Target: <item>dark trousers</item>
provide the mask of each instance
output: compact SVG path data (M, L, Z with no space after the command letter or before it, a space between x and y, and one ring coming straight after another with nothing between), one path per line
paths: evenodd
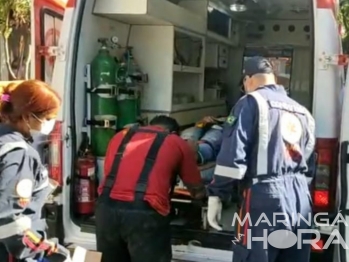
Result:
M133 203L113 201L102 197L98 201L96 209L96 226L97 250L102 253L102 262L170 262L172 257L171 244L170 223L169 218L159 214L154 210L144 201L138 201Z
M294 175L290 175L286 177L263 183L259 183L252 186L244 191L244 199L240 209L241 222L249 215L251 221L246 220L244 225L237 224L237 230L236 234L239 238L240 242L236 242L232 244L233 254L233 262L310 262L311 245L303 242L299 244L297 238L302 230L307 230L311 228L311 220L306 222L300 218L301 216L307 220L312 217L312 203L306 179L303 175L298 176ZM301 240L311 240L311 234L306 233L301 235Z
M11 260L13 259L11 258L10 258L6 248L5 245L1 244L0 245L0 262L13 262Z

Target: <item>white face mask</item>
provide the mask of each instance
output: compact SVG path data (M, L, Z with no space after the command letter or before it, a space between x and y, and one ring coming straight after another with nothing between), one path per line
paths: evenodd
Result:
M44 120L41 125L41 128L40 133L43 133L41 134L47 135L51 133L54 127L55 123L55 119L50 119L52 120Z
M39 131L35 130L31 130L31 133L35 133L39 132L44 135L49 135L52 131L54 127L55 123L56 120L54 119L48 120L44 120L40 119L33 114L32 114L41 124L41 129Z

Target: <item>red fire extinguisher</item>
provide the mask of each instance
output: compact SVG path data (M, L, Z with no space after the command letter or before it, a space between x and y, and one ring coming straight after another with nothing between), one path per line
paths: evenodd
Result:
M96 195L96 184L95 173L96 169L95 158L92 156L82 156L78 158L76 170L75 191L75 210L77 214L82 215L93 215L95 207Z

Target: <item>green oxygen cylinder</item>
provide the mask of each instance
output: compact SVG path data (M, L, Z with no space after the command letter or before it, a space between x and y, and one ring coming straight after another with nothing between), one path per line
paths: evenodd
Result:
M118 96L118 109L119 115L118 124L118 128L123 128L128 125L137 123L138 113L138 100L136 96L134 95L130 95L122 94Z
M108 39L102 38L97 40L101 43L101 47L98 52L98 53L91 63L91 79L92 83L91 102L91 143L93 151L97 157L101 157L105 155L109 141L114 136L117 126L117 115L118 109L116 95L116 77L117 63L114 57L111 56L108 47Z

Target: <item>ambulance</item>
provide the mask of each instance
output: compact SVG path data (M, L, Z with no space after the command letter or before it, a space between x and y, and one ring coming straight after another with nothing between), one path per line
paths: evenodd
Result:
M48 222L50 234L57 236L67 245L79 245L91 250L96 250L94 217L77 216L74 202L77 153L85 132L86 114L86 88L89 76L86 71L101 47L97 39L108 39L110 54L120 59L125 49L130 46L138 66L147 76L147 81L142 84L141 113L146 120L161 113L175 117L183 128L191 126L205 116L223 116L227 114L226 100L233 104L241 97L240 84L244 59L257 55L266 56L275 66L278 82L286 87L290 96L310 110L316 121L316 150L317 154L316 175L311 186L315 213L326 213L321 221L331 221L316 224L315 228L321 235L320 239L315 239L318 248L313 248L312 261L349 261L349 253L343 245L332 244L327 248L325 244L335 230L339 231L344 240L349 244L349 227L339 222L332 223L339 212L349 224L348 164L349 160L349 84L345 84L346 56L342 54L341 37L343 30L337 20L340 0L132 0L33 0L32 25L33 29L32 50L35 57L32 69L36 78L48 82L62 96L63 104L55 128L49 139L45 160L52 178L60 182L61 190L46 204L44 212ZM224 232L216 232L207 225L204 208L199 213L190 213L190 200L177 200L172 203L184 205L177 208L177 220L173 224L173 257L179 261L207 261L232 262L231 244L235 237L231 219L237 209L236 204L223 211Z

